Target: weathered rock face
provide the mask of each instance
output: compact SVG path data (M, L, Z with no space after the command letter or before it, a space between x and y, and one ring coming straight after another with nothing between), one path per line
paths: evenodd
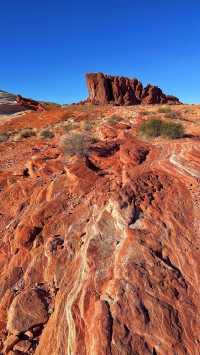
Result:
M14 114L28 110L37 111L41 111L45 110L46 106L43 104L34 100L25 98L20 95L16 95L9 93L0 90L0 115L8 115Z
M16 99L16 95L0 90L0 115L3 115L14 114L18 112L24 111L25 108L17 104Z
M45 141L34 138L0 144L0 269L0 352L13 354L60 355L123 355L132 354L143 355L200 354L199 330L200 326L200 305L199 301L200 269L199 221L200 211L200 145L199 140L186 139L169 141L163 139L150 143L137 139L135 128L124 123L113 126L99 124L98 131L101 141L91 145L87 159L76 157L68 159L63 153L56 137ZM50 122L50 118L58 124L58 118L63 116L63 112L56 111L52 113L46 112L16 119L15 126L24 124L31 116L33 126ZM86 112L66 111L70 118ZM98 108L94 112L95 119L99 115ZM5 127L14 128L10 122ZM126 114L129 118L131 110Z
M136 79L131 79L123 77L105 75L101 73L91 73L86 75L86 77L89 94L89 98L88 99L91 103L104 105L110 103L117 105L134 105L143 103L146 104L154 104L179 103L179 101L176 97L170 96L165 95L160 88L150 85L144 88L141 82Z
M20 95L17 95L16 97L16 101L18 105L24 107L28 110L41 111L45 110L45 106L39 102L31 99L25 98Z
M19 334L28 330L38 325L42 324L46 322L48 318L47 308L45 304L46 303L45 298L45 293L36 288L36 290L32 289L29 289L16 296L10 307L7 324L7 329L13 334Z

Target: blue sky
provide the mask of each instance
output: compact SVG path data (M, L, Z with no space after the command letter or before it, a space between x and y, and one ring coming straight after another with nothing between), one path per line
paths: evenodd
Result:
M64 0L51 1L53 0L17 1L12 0L1 2L0 20L1 40L0 71L0 89L21 94L28 97L66 103L74 102L83 99L88 95L84 76L86 72L94 72L99 71L109 74L122 75L139 78L144 84L151 83L159 86L168 93L180 97L182 101L190 103L200 103L200 0L195 0L137 0L103 0L99 1L89 0L74 1Z

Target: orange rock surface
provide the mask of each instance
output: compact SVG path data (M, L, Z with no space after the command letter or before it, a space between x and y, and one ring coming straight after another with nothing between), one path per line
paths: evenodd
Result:
M73 355L124 355L133 354L145 355L200 354L200 304L199 300L200 280L200 243L199 239L200 197L200 106L172 106L177 114L176 120L183 122L186 133L185 138L171 140L160 138L146 140L138 135L138 125L149 117L144 111L154 111L162 120L166 118L150 106L134 107L97 107L76 105L68 108L57 108L44 112L29 113L0 123L0 133L10 131L8 142L0 143L0 337L0 354ZM71 124L76 132L84 127L82 122L93 124L90 133L98 137L98 141L91 144L87 158L77 156L67 157L60 142L61 137L69 132ZM54 137L45 140L37 136L13 140L16 133L30 126L38 130L46 128L54 130ZM114 114L120 116L120 122L113 124L107 118Z

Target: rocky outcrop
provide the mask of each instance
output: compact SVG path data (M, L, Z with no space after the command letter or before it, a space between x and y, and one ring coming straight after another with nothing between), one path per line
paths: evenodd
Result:
M20 105L17 104L16 99L16 95L0 90L0 115L11 115L25 110L25 108Z
M125 355L130 354L145 355L200 354L200 304L199 300L200 270L199 218L200 214L200 144L198 139L186 138L170 141L162 138L146 142L137 138L137 127L132 125L132 108L106 107L105 111L98 106L90 112L82 106L54 112L30 113L20 118L4 124L1 130L15 130L31 120L33 126L55 124L56 136L47 140L32 137L19 141L0 144L0 307L0 354L53 355ZM59 144L61 124L66 125L67 119L75 120L93 118L99 142L92 141L86 157L67 157ZM109 124L104 120L109 112L113 114L120 112L124 114L124 123ZM189 132L193 127L200 132L199 125L183 121ZM188 107L183 107L183 113L189 117Z
M46 109L47 105L44 104L34 100L25 98L20 95L16 95L3 91L0 90L0 115L11 115L19 113L25 111L29 110L34 111L43 111Z
M30 99L25 98L20 95L17 95L16 97L16 101L18 105L24 107L28 110L38 111L42 111L46 109L45 108L44 104L41 103L37 101Z
M110 103L117 105L127 105L148 104L172 104L180 103L178 98L171 96L165 95L160 88L152 85L147 85L144 89L141 82L137 79L130 79L125 77L111 76L105 75L101 73L92 73L86 74L87 86L88 86L89 96L88 101L94 104L100 104L105 105Z

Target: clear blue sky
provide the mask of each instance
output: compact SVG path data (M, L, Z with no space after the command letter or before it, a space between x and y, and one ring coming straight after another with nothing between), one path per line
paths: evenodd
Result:
M67 103L83 99L88 95L84 76L86 72L102 72L140 78L146 84L150 82L160 86L167 93L179 96L184 102L193 103L200 103L200 0L102 0L98 1L90 0L56 0L37 0L33 1L25 0L15 1L1 1L0 18L1 39L0 44L1 51L0 60L0 89L16 93L29 97Z

